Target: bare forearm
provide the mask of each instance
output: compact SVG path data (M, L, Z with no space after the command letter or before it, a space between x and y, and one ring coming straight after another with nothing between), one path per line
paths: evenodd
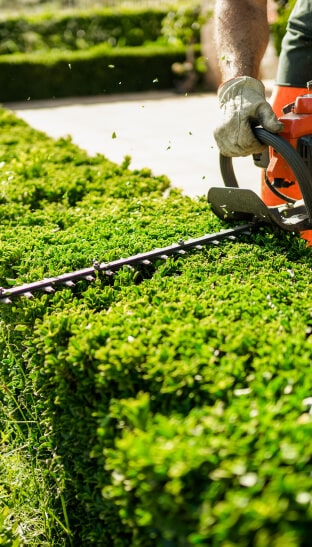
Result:
M223 80L227 80L239 76L250 76L256 78L258 77L260 63L265 51L269 37L269 26L267 18L267 0L217 0L215 7L215 35L220 66Z

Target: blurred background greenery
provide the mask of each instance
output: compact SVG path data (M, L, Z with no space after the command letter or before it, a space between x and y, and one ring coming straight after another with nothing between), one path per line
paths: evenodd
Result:
M201 2L197 0L184 0L176 2L167 0L0 0L0 9L7 11L20 11L35 12L44 10L48 10L72 8L88 9L96 7L113 7L126 6L128 5L134 7L163 7L175 3L179 5L187 5L191 6L200 4Z

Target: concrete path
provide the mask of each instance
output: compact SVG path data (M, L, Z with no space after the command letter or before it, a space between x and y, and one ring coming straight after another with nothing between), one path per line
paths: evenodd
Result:
M71 135L74 142L90 154L101 153L114 162L121 163L126 155L130 155L132 159L130 167L135 168L149 167L155 175L166 174L174 186L182 189L184 193L192 197L206 195L209 187L223 184L219 170L219 153L213 137L213 130L217 123L219 112L216 94L197 94L184 96L169 92L149 92L151 93L80 98L72 98L68 100L38 101L29 101L22 103L8 103L3 106L12 110L33 127L55 138ZM260 171L253 164L252 159L248 157L235 160L234 164L237 177L242 186L259 190Z

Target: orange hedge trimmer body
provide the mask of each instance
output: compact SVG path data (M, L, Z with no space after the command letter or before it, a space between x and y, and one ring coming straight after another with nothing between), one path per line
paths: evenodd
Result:
M210 188L208 195L208 200L217 216L225 220L252 219L274 224L285 230L301 232L312 229L312 94L305 94L296 98L295 102L285 106L280 120L284 125L283 131L277 135L258 127L254 129L256 137L264 144L268 145L267 153L254 156L255 164L263 168L264 180L267 187L261 198L253 191L240 189L233 170L232 158L220 156L220 168L226 188Z
M290 143L293 148L297 150L310 171L312 170L312 95L309 94L297 97L296 101L285 107L283 115L279 118L284 126L281 136ZM285 189L285 195L296 200L302 199L301 191L290 166L281 155L271 148L270 151L270 161L266 171L266 175L268 180L271 185Z

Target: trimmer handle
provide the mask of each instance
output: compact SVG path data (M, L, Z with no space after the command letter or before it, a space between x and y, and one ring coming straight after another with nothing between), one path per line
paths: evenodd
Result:
M253 129L255 135L260 142L271 147L283 157L293 172L295 176L299 186L306 209L309 221L312 223L312 176L307 166L300 155L291 144L279 135L270 132L260 127L257 127ZM226 187L238 188L239 187L233 168L232 158L224 156L220 153L220 168L223 180Z

